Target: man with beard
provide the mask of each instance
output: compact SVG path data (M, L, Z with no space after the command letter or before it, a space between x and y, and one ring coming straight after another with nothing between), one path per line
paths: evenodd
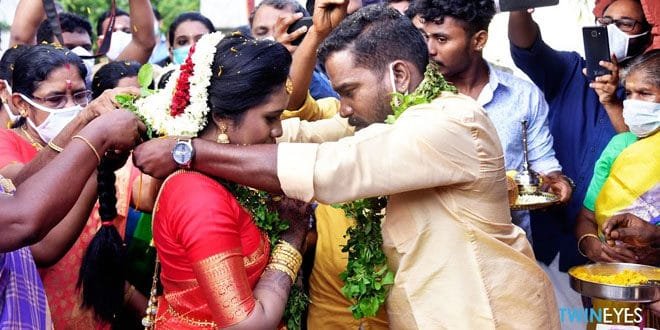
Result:
M523 231L511 223L507 199L503 156L496 130L485 113L474 100L458 94L444 93L430 102L407 108L392 125L383 123L393 112L390 102L392 92L413 92L422 81L428 58L424 40L407 18L386 5L365 6L336 26L342 15L332 15L337 10L345 10L346 0L327 0L313 28L330 30L338 26L321 45L319 54L341 99L340 113L359 130L353 135L333 142L313 143L288 143L281 140L302 142L301 135L316 141L353 132L333 119L308 123L295 120L282 122L284 134L277 145L236 146L193 140L194 156L191 166L195 170L267 191L282 193L301 200L335 203L377 196L388 196L387 215L382 225L383 246L390 268L397 273L387 301L390 328L409 329L521 327L559 329L559 319L550 282L534 261L532 251ZM178 168L170 155L177 141L173 139L156 139L142 145L134 151L135 164L148 173L162 178ZM304 134L313 125L313 135Z

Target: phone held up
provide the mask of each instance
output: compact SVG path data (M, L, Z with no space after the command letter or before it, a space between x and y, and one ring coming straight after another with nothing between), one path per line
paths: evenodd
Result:
M307 26L307 28L311 27L312 23L312 17L302 17L288 27L287 32L289 34L295 31L304 26ZM299 45L302 41L306 33L305 33L298 38L291 42L292 45Z
M598 76L610 74L610 71L600 66L599 61L611 61L607 30L607 28L603 26L594 26L592 27L583 27L583 37L585 53L587 77L591 80L593 80Z
M533 8L549 6L557 5L559 2L559 0L495 0L495 7L497 12L505 12L514 11L525 10Z

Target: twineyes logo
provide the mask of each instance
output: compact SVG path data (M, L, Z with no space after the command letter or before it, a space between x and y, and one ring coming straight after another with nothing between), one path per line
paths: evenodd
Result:
M614 324L630 324L642 322L642 308L611 308L607 307L603 308L567 308L559 307L560 321L562 323L591 323Z

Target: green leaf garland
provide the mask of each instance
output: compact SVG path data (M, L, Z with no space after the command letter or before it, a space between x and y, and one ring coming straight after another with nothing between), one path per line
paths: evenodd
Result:
M137 76L139 85L140 85L141 95L125 94L119 94L115 96L115 100L119 103L120 107L133 113L143 122L146 127L146 136L149 140L155 136L154 130L143 115L139 113L137 108L134 103L138 98L145 97L154 93L154 91L149 88L153 80L153 66L147 63L141 66Z

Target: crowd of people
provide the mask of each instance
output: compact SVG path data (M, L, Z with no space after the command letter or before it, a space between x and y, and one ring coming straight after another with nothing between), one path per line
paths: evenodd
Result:
M618 262L660 266L660 55L658 4L647 0L600 0L594 10L596 25L607 26L612 58L599 64L610 72L591 80L585 73L585 60L576 52L558 51L546 44L530 10L509 12L508 33L513 61L530 79L524 79L483 58L491 21L499 7L493 0L427 0L395 1L315 0L304 6L295 0L263 0L254 9L245 25L227 33L217 31L211 20L196 12L180 13L161 36L158 13L147 0L129 0L128 11L110 7L95 23L73 13L57 12L37 0L20 0L11 29L11 44L0 60L0 224L0 329L219 329L386 329L574 329L559 315L560 308L638 307L583 297L569 286L568 268L592 262ZM542 178L539 189L557 196L556 204L537 211L511 210L506 171L528 169ZM660 326L660 301L643 305L646 325ZM289 26L308 16L313 24L292 31Z

